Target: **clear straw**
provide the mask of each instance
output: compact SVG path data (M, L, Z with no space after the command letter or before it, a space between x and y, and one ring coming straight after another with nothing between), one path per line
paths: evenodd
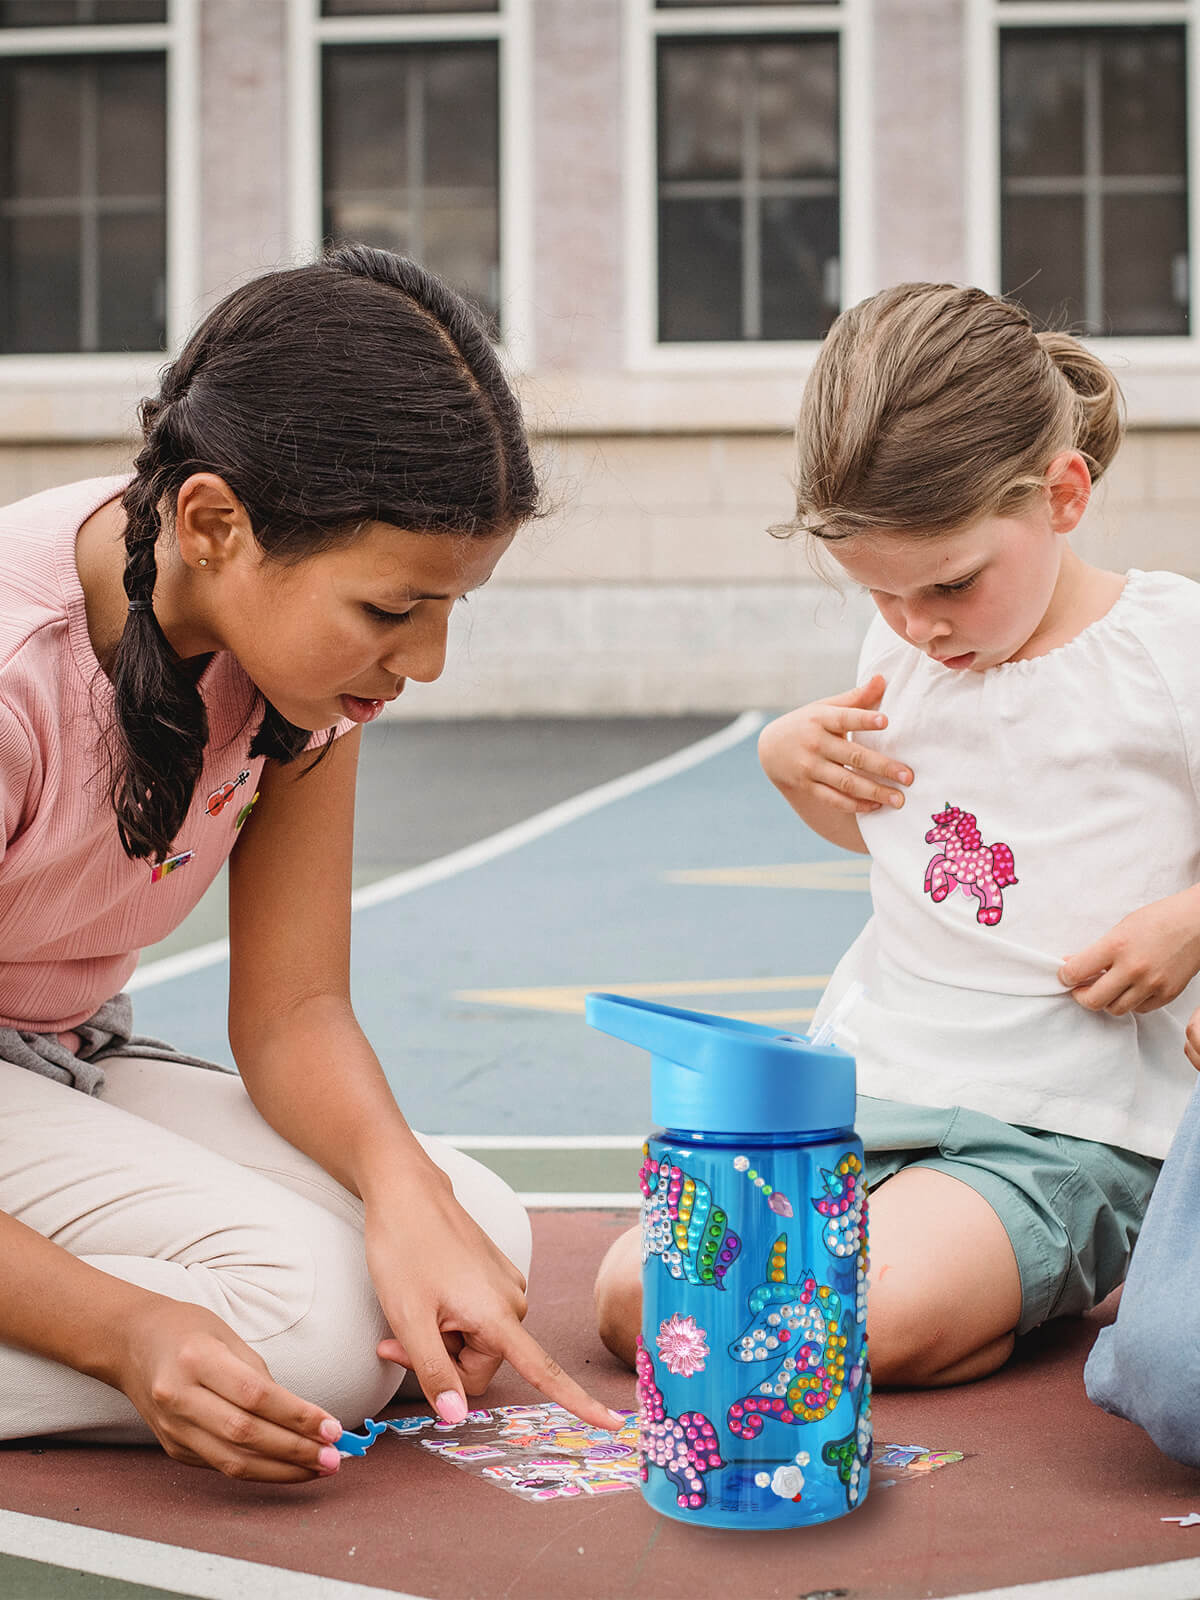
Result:
M866 991L865 985L858 980L850 984L841 998L819 1029L806 1041L813 1047L825 1046L833 1042L839 1027L854 1009Z

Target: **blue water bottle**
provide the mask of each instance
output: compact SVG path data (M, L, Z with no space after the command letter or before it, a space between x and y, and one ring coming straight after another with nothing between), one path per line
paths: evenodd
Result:
M763 1026L595 993L585 1003L588 1023L650 1051L652 1116L661 1127L644 1145L642 1171L643 1318L636 1355L643 1496L656 1510L681 1520L719 1527L778 1529L825 1522L856 1508L867 1496L872 1441L866 1336L867 1200L862 1143L854 1132L855 1062L847 1053Z

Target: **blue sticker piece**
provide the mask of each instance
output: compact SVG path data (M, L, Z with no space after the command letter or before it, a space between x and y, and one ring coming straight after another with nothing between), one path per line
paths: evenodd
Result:
M386 1431L387 1423L377 1422L368 1418L365 1422L366 1433L362 1434L344 1431L335 1442L335 1447L341 1455L362 1457L379 1436Z

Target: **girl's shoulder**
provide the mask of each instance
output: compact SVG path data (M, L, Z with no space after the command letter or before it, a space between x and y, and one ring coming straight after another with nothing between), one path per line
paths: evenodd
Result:
M1110 616L1116 628L1136 638L1155 660L1161 652L1170 657L1183 648L1191 656L1197 656L1197 631L1200 627L1200 583L1173 571L1140 571L1135 569L1127 572L1125 587Z

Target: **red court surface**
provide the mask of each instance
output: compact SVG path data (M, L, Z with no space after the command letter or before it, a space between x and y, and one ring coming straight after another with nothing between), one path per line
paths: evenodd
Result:
M880 1394L874 1409L876 1440L966 1452L967 1459L911 1482L874 1490L865 1507L836 1523L791 1533L743 1534L689 1527L657 1517L634 1493L531 1505L388 1434L361 1460L347 1460L335 1479L291 1489L257 1488L177 1465L154 1450L11 1445L0 1448L0 1505L14 1511L433 1600L607 1600L607 1596L668 1600L721 1595L802 1600L946 1597L1050 1579L1076 1579L1054 1592L1069 1597L1097 1592L1084 1576L1200 1556L1200 1530L1159 1520L1200 1510L1200 1474L1166 1461L1140 1431L1091 1407L1082 1390L1081 1372L1099 1317L1055 1324L1029 1338L1003 1373L983 1383L939 1391ZM537 1212L529 1327L561 1361L610 1406L632 1408L634 1382L597 1341L588 1314L591 1280L607 1244L634 1219L630 1213ZM488 1405L533 1399L530 1387L506 1371L487 1395ZM1136 1585L1104 1588L1108 1595L1192 1595L1175 1571L1172 1586ZM181 1554L178 1589L187 1594L187 1561Z

